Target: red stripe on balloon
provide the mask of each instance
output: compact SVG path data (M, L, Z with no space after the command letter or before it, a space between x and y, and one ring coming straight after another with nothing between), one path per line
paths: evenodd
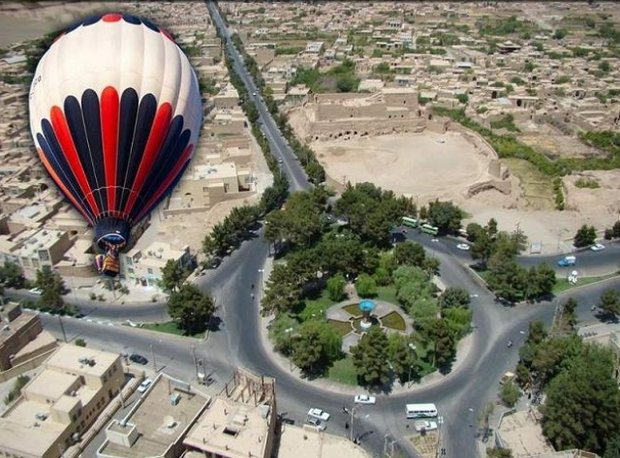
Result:
M37 147L37 152L39 157L45 168L48 172L56 184L64 193L67 197L73 204L76 209L83 215L86 220L92 222L90 217L73 195L68 189L60 178L56 173L54 169L41 149Z
M190 144L186 148L181 157L177 162L171 172L167 174L166 178L160 185L156 191L149 200L143 207L143 209L149 209L168 189L168 188L177 177L187 162L191 157L194 145ZM135 219L135 221L139 221L145 216L145 210L142 210Z
M115 88L109 86L103 89L101 97L101 127L103 147L104 171L108 210L114 215L116 211L116 187L118 152L119 110L119 97Z
M118 13L110 13L103 16L102 15L102 20L105 22L117 22L121 20L122 19L122 15Z
M134 181L132 185L132 191L125 207L126 214L130 214L133 207L145 181L152 168L163 141L167 133L172 115L172 106L168 103L164 103L159 108L155 116L139 167Z
M92 213L97 216L100 212L97 203L94 198L87 178L83 169L64 114L58 106L52 106L50 114L50 118L53 130L57 138L66 159L80 186L82 192L91 206Z

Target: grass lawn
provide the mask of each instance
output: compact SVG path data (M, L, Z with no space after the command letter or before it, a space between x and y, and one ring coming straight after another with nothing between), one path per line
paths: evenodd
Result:
M553 289L553 293L556 294L566 291L573 288L590 284L599 281L618 276L618 274L614 273L607 275L603 276L587 277L579 277L577 283L574 285L569 283L566 278L559 278L556 284Z
M357 386L357 377L351 356L347 355L345 358L335 361L333 365L329 370L327 375L327 379L343 384Z
M347 334L352 331L351 323L347 321L333 320L330 319L326 321L342 336L344 336Z
M363 315L359 308L359 306L356 302L355 304L350 304L346 306L342 307L346 312L355 317Z
M192 335L186 335L182 329L179 329L174 321L167 321L169 322L157 323L143 323L140 327L143 329L171 334L187 337L200 337L204 334L203 332Z
M314 299L305 299L305 306L303 310L299 315L303 322L314 318L325 317L325 313L328 308L335 304L329 297L327 289L322 291L320 296ZM311 317L314 313L315 317Z
M386 327L400 331L405 331L406 327L406 323L400 314L395 311L392 311L386 315L381 318L381 323Z
M377 294L376 298L385 302L388 302L396 305L400 304L396 297L396 287L393 285L389 285L387 286L377 286Z

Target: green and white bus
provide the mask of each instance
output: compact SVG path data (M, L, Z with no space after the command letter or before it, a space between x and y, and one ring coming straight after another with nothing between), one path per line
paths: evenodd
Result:
M432 235L437 235L439 230L438 229L438 228L429 224L423 224L420 226L420 230L425 233Z
M414 228L418 227L418 221L417 219L405 216L401 218L401 221L402 225L407 226Z

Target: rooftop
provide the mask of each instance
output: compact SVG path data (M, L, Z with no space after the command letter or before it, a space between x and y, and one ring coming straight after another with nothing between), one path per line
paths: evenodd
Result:
M361 448L345 438L291 425L283 425L280 442L278 458L368 458L368 454Z

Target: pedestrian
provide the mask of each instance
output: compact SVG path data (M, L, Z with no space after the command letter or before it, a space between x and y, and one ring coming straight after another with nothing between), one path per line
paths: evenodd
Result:
M349 423L347 422L345 422L345 429L349 429Z

